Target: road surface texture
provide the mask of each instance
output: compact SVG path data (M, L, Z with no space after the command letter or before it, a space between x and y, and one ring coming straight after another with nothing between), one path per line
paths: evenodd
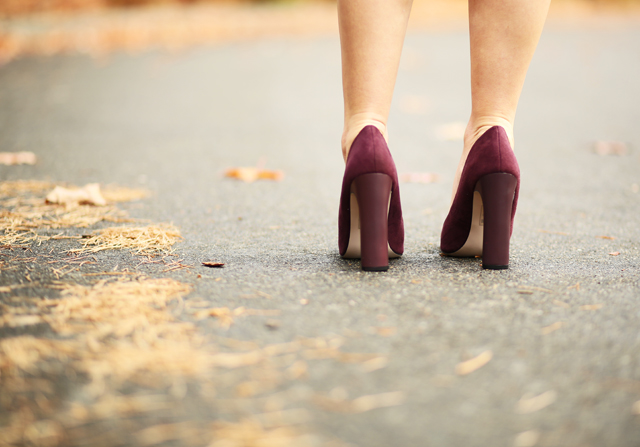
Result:
M151 50L137 55L116 52L97 60L83 55L20 57L0 67L0 150L35 152L37 165L0 166L1 181L46 180L56 184L113 184L152 191L147 199L117 205L142 223L173 223L183 235L170 257L141 257L125 249L95 252L93 262L56 272L48 260L62 260L83 240L53 239L2 248L0 339L0 381L5 381L0 406L0 445L20 445L409 446L494 446L631 447L640 445L640 24L622 20L588 26L547 24L522 93L515 133L517 154L522 173L521 196L512 239L510 269L503 271L482 270L480 259L454 259L440 256L439 235L449 204L453 175L461 149L460 128L470 113L468 38L466 31L414 32L408 34L389 123L391 148L400 174L429 173L437 176L435 183L401 182L406 237L405 254L384 273L362 272L358 261L340 259L337 249L338 202L343 166L340 148L342 105L338 36L265 39L194 48L175 53ZM166 277L193 288L162 308L172 325L190 324L189 345L217 360L200 372L157 363L155 376L140 372L116 381L133 359L124 354L117 361L105 354L134 339L139 352L163 350L122 332L86 340L96 363L89 369L77 347L53 358L33 347L29 361L11 357L11 340L47 340L58 343L83 340L83 332L64 332L48 320L11 323L8 315L29 302L64 299L59 289L73 284L89 288L119 280L118 272L136 282ZM226 168L259 165L284 172L283 180L248 183L223 177ZM81 236L114 223L104 222L89 227L36 230L41 235ZM204 261L224 263L224 268L203 268ZM176 259L183 268L164 268ZM99 361L109 373L97 374ZM138 379L153 376L158 384Z

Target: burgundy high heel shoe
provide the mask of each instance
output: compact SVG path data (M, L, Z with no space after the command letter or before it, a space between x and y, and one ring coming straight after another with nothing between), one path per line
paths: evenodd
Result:
M339 251L342 258L361 258L362 269L366 271L388 271L388 258L401 256L404 249L404 229L396 168L384 137L375 126L369 125L362 129L353 142L348 155L343 179L339 213Z
M509 246L518 199L520 180L519 167L505 130L499 126L494 126L487 131L475 142L470 151L464 167L456 194L444 224L441 236L441 250L445 255L461 257L482 256L484 269L507 269L509 261Z

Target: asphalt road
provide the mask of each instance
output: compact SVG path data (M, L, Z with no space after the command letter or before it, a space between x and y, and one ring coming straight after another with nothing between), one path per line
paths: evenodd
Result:
M438 248L440 228L448 210L450 189L462 142L443 139L442 126L467 120L470 108L468 37L464 32L413 33L407 39L389 124L391 149L400 172L432 172L441 177L435 184L401 184L406 233L405 254L384 274L363 273L358 262L340 260L337 249L337 209L343 165L339 146L342 112L338 37L249 41L168 54L157 50L138 55L112 54L99 61L80 55L18 59L0 68L0 151L33 150L41 160L34 166L0 167L1 180L44 179L81 185L91 182L149 188L154 196L137 204L122 205L135 217L177 224L185 239L174 247L179 257L196 268L163 275L196 285L192 295L218 306L280 309L276 322L264 317L248 317L226 331L212 324L200 327L204 332L264 343L288 342L298 337L345 337L345 351L378 353L389 357L387 367L366 373L349 364L320 362L309 368L308 376L278 389L299 400L312 415L309 425L317 442L335 438L354 446L495 446L640 447L640 442L640 377L640 24L586 28L549 26L543 36L526 81L516 125L516 151L522 171L522 187L508 271L483 271L479 261L440 257ZM404 404L345 415L320 408L304 397L314 393L355 397L399 390L406 394ZM245 183L223 178L222 171L230 166L253 166L260 163L285 172L284 181ZM133 267L139 262L126 251L101 254L101 269ZM494 356L485 366L463 377L455 373L456 364L487 351ZM598 140L626 142L627 154L599 156L592 147ZM3 285L21 282L21 269L0 273ZM214 271L199 267L200 261L223 261L225 268ZM203 418L214 421L223 403ZM243 406L235 415L257 411Z

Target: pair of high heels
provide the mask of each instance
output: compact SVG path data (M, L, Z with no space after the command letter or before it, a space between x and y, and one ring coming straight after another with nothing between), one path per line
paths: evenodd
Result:
M502 127L494 126L484 133L473 145L466 160L459 185L441 234L441 249L444 255L459 257L482 256L484 269L507 269L509 261L509 245L518 198L520 173L517 162L506 133ZM365 126L353 142L347 160L341 193L339 215L339 250L342 258L360 258L363 271L387 271L389 266L388 259L401 256L404 250L404 229L396 168L384 137L375 126Z

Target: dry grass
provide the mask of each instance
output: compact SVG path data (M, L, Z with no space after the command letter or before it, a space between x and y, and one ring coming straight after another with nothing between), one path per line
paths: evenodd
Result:
M87 228L100 222L126 223L135 221L127 217L127 213L112 205L98 206L72 204L62 205L45 203L45 195L58 185L45 181L20 180L0 182L0 245L21 245L53 239L60 238L60 235L52 237L37 234L39 230L70 228ZM172 226L149 226L134 228L109 228L95 233L84 242L82 249L78 250L95 252L107 249L130 248L139 253L154 253L168 250L180 236L178 230ZM102 190L102 196L110 203L138 200L149 195L147 190L110 186Z
M226 423L220 422L215 425L214 434L214 438L208 447L304 447L314 445L313 441L310 437L302 435L291 427L285 427L265 428L260 421L253 419L247 419L237 423Z
M9 209L0 209L0 245L23 244L50 239L46 236L39 236L35 230L70 228L86 228L100 222L131 222L132 220L127 218L125 212L112 206L98 207L89 206L65 207L54 205L49 205L38 199L29 199L18 198L5 201L2 205L14 205Z
M164 225L150 225L142 227L112 227L94 231L91 236L84 240L82 248L70 250L70 252L77 253L93 253L105 250L124 249L130 249L136 254L150 254L170 251L172 246L180 239L182 238L177 227L168 224Z
M0 199L15 197L15 196L29 194L43 194L52 189L55 185L52 183L47 181L27 180L17 180L15 181L5 181L0 183Z
M298 425L308 423L309 416L305 409L282 407L295 402L264 396L288 381L304 379L308 371L308 361L313 359L364 364L380 356L369 354L346 353L339 350L344 341L342 337L302 339L260 347L260 343L204 336L193 323L180 320L183 311L194 316L219 318L219 312L204 301L184 301L192 286L170 279L152 279L141 277L98 282L91 286L60 284L60 299L19 298L0 305L0 326L22 327L46 322L59 338L54 340L25 336L2 339L0 345L0 408L13 408L12 414L0 412L0 445L19 445L25 440L34 445L74 445L94 442L92 428L103 421L128 427L122 434L140 445L152 445L170 440L216 447L270 447L318 445L317 440ZM225 408L217 399L216 392L233 393L234 387L220 380L224 370L235 370L235 390L245 410L249 404L267 411L236 422L216 422L213 426L176 418L170 423L147 425L161 415L177 417L175 400L187 392L186 383L197 381L200 397L216 408ZM319 400L319 405L332 411L360 412L401 403L398 392L361 397L353 401ZM55 383L66 378L74 383L74 392L62 406L55 404ZM270 310L241 308L227 313L235 315L271 315ZM119 443L119 437L101 444ZM134 385L136 392L122 393ZM63 377L56 376L56 371L63 371Z
M33 300L31 308L4 306L4 324L15 326L45 322L65 340L43 340L28 335L0 340L0 405L16 401L26 391L51 395L53 384L47 380L34 380L30 378L55 369L54 364L63 364L90 379L77 395L95 404L88 406L73 402L65 412L43 411L31 409L16 413L0 431L0 443L15 444L26 438L43 435L37 429L50 426L58 428L47 435L63 438L76 426L100 420L114 420L171 409L171 395L121 395L119 391L129 384L160 390L168 387L179 394L186 378L197 378L203 382L214 383L216 368L236 368L261 363L267 358L265 351L275 356L278 350L239 352L220 352L216 344L206 343L193 324L177 320L169 309L169 304L174 300L178 305L191 290L191 286L169 279L140 279L134 280L101 281L91 287L68 285L64 287L59 300ZM213 445L246 446L258 447L276 445L304 446L307 442L291 427L264 427L256 422L220 423L213 429L206 430L189 421L173 424L157 425L138 430L134 435L140 445L151 445L166 440L209 439Z

